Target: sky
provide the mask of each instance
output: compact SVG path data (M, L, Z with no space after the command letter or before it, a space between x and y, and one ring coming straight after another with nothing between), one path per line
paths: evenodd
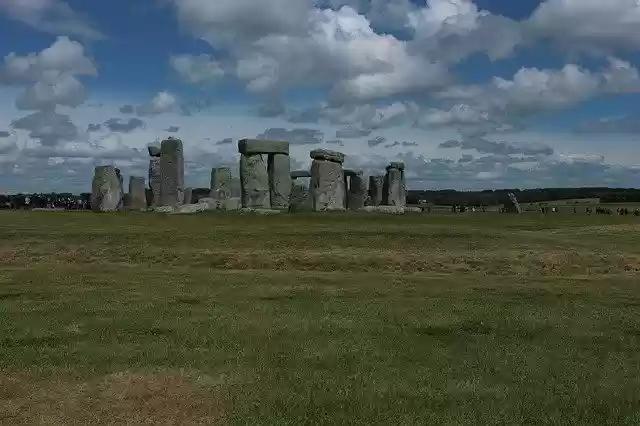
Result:
M237 141L244 137L291 141L292 169L308 169L311 149L324 148L346 153L346 167L378 175L391 160L405 162L408 189L454 189L463 190L581 186L640 187L640 0L109 0L0 0L0 193L64 191L89 192L94 166L114 163L126 175L148 176L147 144L172 136L184 142L186 186L208 187L211 167L238 167Z

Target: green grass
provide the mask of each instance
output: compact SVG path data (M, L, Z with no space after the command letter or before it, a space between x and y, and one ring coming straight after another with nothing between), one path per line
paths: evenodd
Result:
M0 223L0 424L139 424L144 422L168 424L636 424L640 424L640 252L637 241L640 219L633 217L512 215L289 215L266 217L206 214L180 217L149 214L39 213L1 212Z

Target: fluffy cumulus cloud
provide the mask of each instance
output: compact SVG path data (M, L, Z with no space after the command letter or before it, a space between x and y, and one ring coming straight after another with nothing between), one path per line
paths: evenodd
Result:
M88 18L77 12L66 2L55 0L0 0L0 13L3 13L11 19L22 22L39 31L59 35L71 35L90 40L104 38L103 34L90 22Z
M154 70L167 76L163 88L131 81L132 92L94 96L87 81L101 81L97 67L108 59L91 56L104 51L93 47L98 39L109 43L111 36L98 30L112 25L95 25L84 12L92 9L77 2L57 0L0 0L0 14L50 36L51 41L30 53L17 45L6 50L0 71L0 89L7 105L0 103L0 171L14 177L32 175L42 183L63 180L79 185L96 163L115 162L128 172L146 175L145 143L172 133L184 140L188 176L206 186L211 166L237 164L236 140L245 137L291 141L293 167L308 167L308 150L313 147L334 148L347 154L347 166L378 174L392 159L406 162L410 187L494 188L503 186L606 185L631 185L639 176L640 157L630 153L637 144L637 111L628 108L640 95L637 51L640 46L640 3L636 0L543 0L529 16L517 19L499 14L497 6L490 13L472 0L163 0L177 28L163 28L163 36L181 32L158 61L167 68ZM563 121L565 113L603 100L610 103L617 99L628 99L604 117L577 118L560 135L548 136L543 126ZM547 50L550 56L538 64L540 46ZM198 44L185 40L183 35L199 40Z

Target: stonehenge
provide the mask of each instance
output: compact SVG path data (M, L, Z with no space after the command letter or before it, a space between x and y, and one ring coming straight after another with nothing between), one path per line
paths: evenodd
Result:
M154 211L168 213L194 213L206 210L233 210L241 212L280 212L290 210L335 211L367 211L403 213L406 207L405 165L400 162L391 162L386 168L386 174L365 177L362 171L344 169L345 154L327 149L315 149L310 151L311 165L309 170L292 170L289 154L289 142L254 139L242 139L238 142L239 162L239 178L234 178L230 167L211 168L209 193L203 193L203 189L185 188L184 149L181 139L170 137L160 142L154 142L147 146L149 155L148 188L145 188L145 177L129 176L129 191L126 197L126 208L136 210L144 210L148 208ZM113 166L102 166L95 169L92 185L92 207L94 211L118 211L122 209L124 200L123 177L118 169ZM308 184L301 179L309 179Z
M94 176L92 182L91 207L94 212L113 212L118 211L123 202L122 197L122 192L120 180L114 166L99 166L94 169Z
M289 142L251 139L243 139L238 142L238 150L241 155L240 160L241 204L243 208L285 210L289 208L289 200L291 192L291 184L289 150Z

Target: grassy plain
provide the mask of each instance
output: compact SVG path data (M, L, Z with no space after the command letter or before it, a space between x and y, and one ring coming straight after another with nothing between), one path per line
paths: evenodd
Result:
M207 214L177 217L148 214L36 213L0 212L0 424L470 424L640 424L640 219L634 217L511 215L492 214L379 216L373 215L290 215L263 217Z

